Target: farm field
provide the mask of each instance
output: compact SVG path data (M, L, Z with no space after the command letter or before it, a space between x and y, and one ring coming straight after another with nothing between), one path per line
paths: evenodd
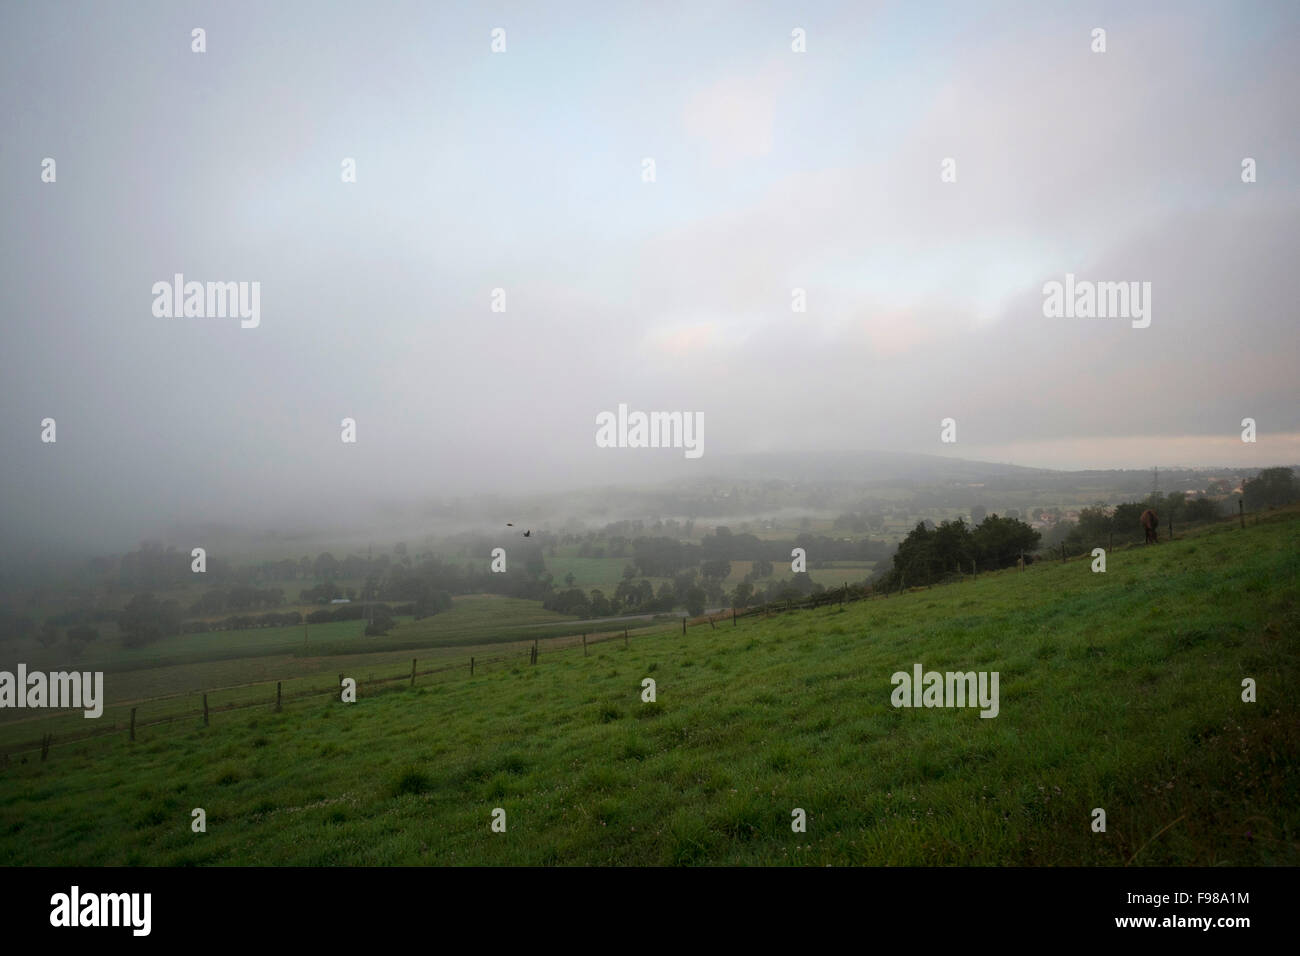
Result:
M210 727L190 721L54 748L46 762L13 760L0 771L0 853L11 863L33 865L719 864L1238 865L1300 864L1300 717L1295 696L1300 609L1300 517L1293 508L1243 530L1224 523L1170 543L1113 552L1105 575L1090 572L1090 559L1051 562L879 600L665 632L554 652L461 677L362 696L355 705L324 698L214 716ZM1000 714L983 720L976 710L891 707L891 675L918 663L927 670L998 671ZM193 807L206 809L207 833L190 832ZM1258 703L1242 703L1244 677L1257 679ZM807 833L791 832L792 809L807 811ZM657 681L657 702L641 702L642 679ZM489 830L493 809L506 811L507 833ZM1091 831L1092 810L1106 810L1107 832Z
M844 582L854 583L866 580L872 573L875 566L872 562L829 562L827 567L820 568L814 567L809 567L808 572L813 581L827 587L840 587Z
M586 590L600 587L608 597L622 580L622 571L630 559L618 558L568 558L561 556L546 559L547 569L562 584L566 573L574 573L574 586ZM809 574L813 580L826 586L838 586L845 581L856 583L867 579L873 573L874 563L867 561L831 562L827 568L809 567ZM723 580L723 586L728 593L738 586L755 563L748 560L732 560L730 575ZM792 578L789 562L773 561L773 576L762 579L760 584L770 580L788 580ZM656 589L663 583L671 583L672 579L664 577L647 578ZM634 580L641 580L639 573Z
M482 659L522 654L535 638L560 647L581 642L581 633L643 629L658 626L648 618L595 624L543 609L538 602L487 594L457 596L450 610L416 622L404 617L385 637L363 637L363 622L351 621L309 626L309 641L303 644L303 626L174 636L139 650L118 648L116 641L97 641L98 657L87 653L75 666L76 670L105 669L105 715L91 723L78 713L0 709L0 748L31 742L45 733L78 735L112 725L127 727L131 703L145 701L139 719L152 720L195 711L202 707L202 693L212 690L211 706L238 705L274 696L274 683L280 681L287 696L332 685L325 679L346 672L364 681L409 669L412 656L419 658L421 668L467 663L472 654ZM71 668L65 659L48 660L24 659L31 669Z
M483 594L454 597L452 609L417 622L408 617L399 619L399 625L383 637L366 637L362 620L174 635L139 648L124 647L116 637L90 643L76 665L80 669L115 671L160 668L186 664L264 656L364 653L398 648L478 644L538 635L542 626L577 621L574 617L543 609L539 602L496 595ZM62 648L50 653L31 640L6 647L6 657L25 661L34 669L68 665Z
M574 586L587 590L598 588L610 596L623 579L623 568L633 563L631 557L572 557L560 554L554 557L545 557L547 571L552 574L558 587L562 587L567 574L574 574ZM650 578L656 589L665 578ZM643 576L638 573L635 580L640 580Z

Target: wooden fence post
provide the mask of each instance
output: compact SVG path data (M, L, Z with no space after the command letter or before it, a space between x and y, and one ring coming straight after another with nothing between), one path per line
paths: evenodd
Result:
M624 636L625 640L625 648L629 647L628 646L628 630L625 626Z
M410 681L410 685L414 686L416 674L416 665L417 659L413 657L412 664L412 668Z
M582 636L582 641L584 653L584 657L588 656L587 635L585 631Z
M709 622L712 630L716 629L715 625L714 620L710 614L709 618Z
M1244 531L1245 526L1244 517L1244 503L1243 499L1239 498L1239 514L1241 525L1241 527Z
M1174 538L1174 533L1172 519L1172 515L1170 515L1168 519L1168 523L1169 539L1171 542Z
M47 758L52 741L52 734L46 733L48 734L43 735L41 743L41 761L44 762Z
M733 605L732 612L733 622L733 626L737 625L736 610Z
M203 693L203 711L204 725L209 726L209 714L207 694Z
M686 618L687 617L683 616L682 621L682 632L685 636L687 626L686 622Z
M276 712L280 712L282 707L281 699L282 695L282 682L277 681L277 692L275 710Z
M136 708L132 707L130 714L130 722L129 739L134 742L135 739L135 730Z
M475 664L475 660L473 656L471 656L471 661L470 666L471 676L475 675L474 674Z

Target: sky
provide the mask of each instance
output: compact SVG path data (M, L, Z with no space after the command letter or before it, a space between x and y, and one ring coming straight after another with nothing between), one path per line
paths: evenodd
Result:
M265 521L299 510L346 511L359 503L635 480L681 449L596 448L596 416L619 406L703 416L704 450L691 469L733 453L874 450L935 454L1044 467L1261 466L1300 461L1295 250L1300 247L1297 97L1300 7L1293 3L659 3L161 3L0 5L0 534L138 541L147 525L181 519ZM187 281L260 283L260 319L155 315L153 285L180 273ZM1150 320L1044 316L1045 282L1150 282ZM341 441L343 418L356 420L356 443ZM1257 441L1242 442L1242 419L1255 419ZM43 419L56 420L56 442L42 442ZM943 419L954 419L956 442L941 442ZM1255 160L1255 182L1241 181L1244 158Z

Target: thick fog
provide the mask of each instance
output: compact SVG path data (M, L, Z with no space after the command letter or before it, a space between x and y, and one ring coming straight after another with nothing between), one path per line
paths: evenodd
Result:
M484 492L506 496L704 473L743 453L889 450L1069 468L1300 462L1295 257L1300 241L1296 62L1300 62L1300 8L1293 3L737 4L6 4L0 11L0 343L0 532L10 540L127 544L174 523L282 524ZM699 448L597 448L597 416L619 408L703 416ZM1149 282L1146 319L1044 316L1045 282ZM259 283L256 317L166 315L154 287L155 283ZM956 443L940 442L942 419L955 419ZM1242 442L1242 419L1255 419L1259 440ZM356 442L342 441L343 419L354 419Z

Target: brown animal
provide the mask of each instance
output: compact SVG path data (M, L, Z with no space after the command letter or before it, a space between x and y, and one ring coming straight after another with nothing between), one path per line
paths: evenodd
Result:
M1158 516L1155 510L1151 509L1147 509L1140 515L1140 521L1145 533L1145 543L1158 543Z

